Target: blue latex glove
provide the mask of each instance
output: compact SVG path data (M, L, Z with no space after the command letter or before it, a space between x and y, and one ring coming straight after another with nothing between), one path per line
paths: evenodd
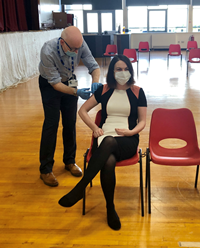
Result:
M101 85L102 87L102 84L100 83L92 83L91 88L92 95Z
M78 89L77 92L77 96L80 96L81 98L86 100L90 98L91 91L87 91L91 88L81 88L83 89Z

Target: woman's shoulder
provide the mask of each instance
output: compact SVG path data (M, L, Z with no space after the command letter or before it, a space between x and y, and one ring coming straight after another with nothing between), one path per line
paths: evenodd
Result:
M103 87L102 91L102 95L106 93L106 92L110 90L110 86L109 88L108 84L104 84Z
M104 94L110 89L107 84L103 84L105 85L101 85L94 93L94 94L96 97L100 97Z
M131 87L130 88L134 95L138 98L139 98L139 93L141 88L142 90L142 88L136 85L131 85Z

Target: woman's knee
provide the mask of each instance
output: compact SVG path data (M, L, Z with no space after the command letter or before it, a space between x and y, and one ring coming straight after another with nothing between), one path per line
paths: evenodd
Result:
M117 142L114 137L110 136L106 136L103 140L101 144L103 146L108 147L106 148L111 147L117 147Z

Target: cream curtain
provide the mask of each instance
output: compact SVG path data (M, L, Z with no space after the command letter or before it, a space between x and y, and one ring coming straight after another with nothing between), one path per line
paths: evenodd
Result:
M0 92L12 86L27 80L31 77L39 73L38 71L38 67L40 59L40 51L43 44L48 40L52 39L56 37L60 37L62 30L51 30L47 31L23 32L4 33L0 34Z

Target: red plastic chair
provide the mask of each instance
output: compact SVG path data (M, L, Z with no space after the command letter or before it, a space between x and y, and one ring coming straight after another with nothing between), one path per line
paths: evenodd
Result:
M139 53L142 52L143 53L148 52L149 54L149 64L150 62L150 53L149 44L146 40L146 42L141 42L139 43L138 54L138 61L139 59Z
M197 41L188 41L187 45L186 54L186 56L188 52L192 49L197 49L198 48Z
M138 163L139 163L140 167L140 185L141 203L141 215L144 216L144 209L143 190L143 185L142 166L142 150L140 149L138 149L138 151L132 158L121 161L116 163L116 166L125 166L132 165ZM90 149L89 148L87 149L85 154L84 155L84 172L85 174L86 167L92 155L92 149L94 138L93 134L92 137ZM101 111L100 109L97 113L95 121L96 124L99 125L101 120ZM83 209L82 214L85 215L85 207L86 195L84 190L83 201ZM92 182L90 182L90 187L92 187Z
M123 55L127 56L130 60L132 64L133 63L137 63L137 76L138 74L138 65L137 54L135 49L124 49L123 51Z
M116 55L117 55L117 47L114 43L113 45L109 44L106 46L106 50L104 54L103 54L105 61L105 66L106 64L106 57L112 57Z
M187 78L188 76L188 64L191 63L200 63L200 49L196 48L198 49L191 49L189 52L189 58L187 62Z
M146 151L146 186L148 189L148 209L149 215L151 212L151 197L150 174L150 160L155 164L163 165L176 166L186 166L197 165L195 184L195 188L197 188L198 174L199 170L200 158L200 148L199 150L195 124L192 113L189 109L184 108L178 109L166 109L158 108L153 111L151 121L150 127L149 142L149 147ZM165 148L159 144L160 141L168 138L173 139L180 139L188 143L183 147L175 149L176 148Z
M169 52L167 58L167 66L169 66L169 56L181 56L181 60L180 64L182 67L182 57L181 48L179 44L171 44L169 47Z

